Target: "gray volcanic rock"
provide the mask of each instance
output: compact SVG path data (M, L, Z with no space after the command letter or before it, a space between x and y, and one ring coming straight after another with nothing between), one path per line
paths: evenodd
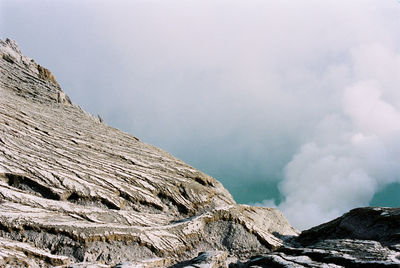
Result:
M316 260L323 262L330 262L347 267L400 267L400 208L364 207L366 208L357 208L352 210L340 217L324 224L318 226L302 232L293 242L293 248L284 247L279 250L285 253L298 256L308 256Z
M367 207L354 209L338 218L326 223L302 232L299 236L293 239L274 253L251 260L243 265L245 267L251 267L255 265L262 267L400 267L400 238L399 234L400 226L400 208L389 208Z
M400 241L399 230L400 226L399 222L400 208L386 208L368 207L366 208L357 208L332 221L302 232L298 237L294 237L285 241L285 245L267 254L263 254L251 258L246 262L231 262L229 267L237 267L241 268L250 267L333 267L400 267ZM198 258L196 258L190 261L184 262L178 267L193 267ZM206 262L207 266L203 267L213 267L216 261L202 257L202 263Z
M193 168L156 147L141 142L137 138L106 125L97 117L92 116L73 104L62 90L51 72L27 57L22 55L15 42L8 39L0 43L0 265L47 266L74 264L75 267L86 267L89 263L130 267L155 267L168 266L194 257L204 251L221 251L234 260L246 259L255 254L265 254L282 246L284 237L298 235L278 209L253 207L236 204L226 189L215 179Z
M305 246L312 244L314 244L327 239L349 239L372 240L378 241L384 245L393 245L400 244L400 208L365 207L367 208L357 208L352 210L340 217L334 220L310 229L302 232L300 236L295 240Z

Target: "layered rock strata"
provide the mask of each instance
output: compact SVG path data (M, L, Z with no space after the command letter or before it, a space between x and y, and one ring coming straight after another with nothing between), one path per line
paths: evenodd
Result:
M72 103L59 86L51 72L23 55L13 41L0 42L0 204L0 237L11 244L3 258L4 263L24 259L21 254L37 258L49 265L85 262L92 262L113 265L123 262L163 258L165 263L171 264L194 257L201 251L222 250L237 258L247 258L256 253L267 253L283 245L281 237L298 234L278 210L237 205L220 183L213 178L193 168L156 147L143 143L135 137L108 126ZM32 253L33 249L46 251L48 255Z

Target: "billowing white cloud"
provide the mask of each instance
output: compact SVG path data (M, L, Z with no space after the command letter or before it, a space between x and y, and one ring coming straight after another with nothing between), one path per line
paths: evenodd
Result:
M341 116L330 115L321 121L309 143L303 145L300 150L286 167L284 180L280 183L280 188L286 200L279 206L298 228L303 229L333 218L354 207L368 205L375 193L384 186L393 182L400 182L400 142L397 137L400 133L400 115L399 96L393 89L400 86L397 75L398 71L392 69L398 67L400 54L393 53L389 58L387 49L381 45L377 46L373 44L368 47L362 47L353 52L352 63L354 80L362 79L343 89L338 88L337 91L342 92L342 109L334 111Z

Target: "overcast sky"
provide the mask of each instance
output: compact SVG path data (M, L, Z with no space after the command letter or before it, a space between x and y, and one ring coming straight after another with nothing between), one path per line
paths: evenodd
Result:
M357 206L376 205L400 205L397 192L386 194L399 185L400 166L400 4L395 0L305 0L299 1L279 0L158 0L108 1L0 0L0 38L14 38L23 52L51 70L66 93L77 103L92 114L100 114L107 123L162 148L223 182L238 202L280 207L295 227L302 229L331 219Z

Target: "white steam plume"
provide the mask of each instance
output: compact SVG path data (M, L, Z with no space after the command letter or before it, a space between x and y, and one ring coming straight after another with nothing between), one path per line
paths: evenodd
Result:
M333 218L354 207L368 205L375 193L384 186L393 182L400 182L400 142L398 138L400 134L400 97L398 91L400 84L400 54L396 53L381 45L371 44L352 51L352 58L354 77L360 80L342 90L342 110L333 115L328 115L321 121L309 143L302 145L300 151L285 168L285 177L279 187L286 199L279 207L285 212L287 216L298 228L303 229Z

